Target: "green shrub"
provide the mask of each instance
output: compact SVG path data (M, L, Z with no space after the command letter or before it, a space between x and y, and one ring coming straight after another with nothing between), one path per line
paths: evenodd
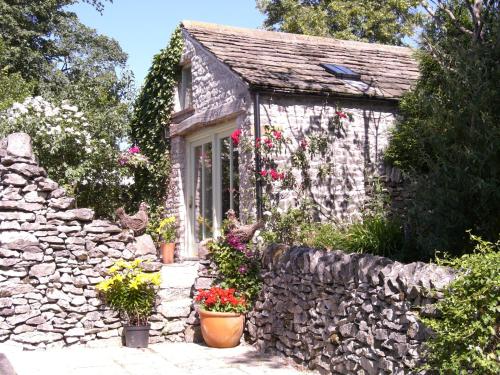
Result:
M340 228L331 223L315 223L311 225L311 229L309 233L309 236L305 239L304 244L311 247L320 249L335 250L343 248L344 234Z
M331 224L317 224L313 225L305 244L312 247L333 250L343 250L348 252L367 253L381 256L402 258L404 247L403 235L401 226L397 221L386 218L380 215L366 217L363 221L354 223L344 228Z
M108 271L110 276L96 286L96 288L106 303L113 309L119 312L130 325L143 325L147 324L149 317L152 313L160 283L160 273L145 273L143 268L141 259L137 259L132 262L126 262L122 260L117 261Z
M234 288L244 296L246 300L250 302L254 301L261 289L260 265L257 254L252 250L251 245L243 244L236 239L227 238L223 236L214 241L209 244L209 249L213 260L217 267L218 275L216 282L223 288Z
M476 244L474 253L454 259L440 261L440 264L448 265L457 269L458 276L448 287L444 293L444 297L437 305L440 316L436 318L422 318L423 322L435 332L436 336L426 344L427 353L427 362L424 368L438 370L440 374L500 374L499 355L500 351L499 340L500 320L499 322L500 300L500 241L493 243L485 241L478 237L471 236Z
M305 205L303 207L297 208L292 208L282 212L278 209L274 209L269 213L264 231L262 231L261 236L265 243L281 243L289 245L296 245L303 244L309 235L312 218L310 213L311 211L309 206Z
M382 256L390 257L395 254L401 252L403 245L403 235L401 225L397 222L379 215L368 217L361 222L355 223L348 227L342 242L346 250L353 252L366 253Z

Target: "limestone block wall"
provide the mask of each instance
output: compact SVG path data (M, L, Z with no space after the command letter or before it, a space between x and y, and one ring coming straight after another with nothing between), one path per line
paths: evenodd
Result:
M280 162L288 165L290 153L297 149L299 143L304 137L317 136L326 137L328 141L328 149L326 157L316 156L311 159L309 172L311 183L308 192L316 207L318 219L323 220L333 217L346 221L350 221L359 218L367 198L372 176L384 174L383 153L388 143L390 130L394 125L397 114L397 108L395 104L373 101L366 99L353 100L323 97L307 96L261 95L260 119L262 127L268 125L282 129L284 133L292 141ZM353 122L345 121L343 128L338 129L331 124L337 108L353 114ZM285 206L293 205L294 190L283 194L285 198L282 203ZM328 175L322 179L319 175L319 168L329 166ZM301 178L300 171L296 171L295 176L300 184Z
M180 63L190 63L192 74L193 104L194 109L199 112L211 109L217 109L226 104L240 100L249 101L248 86L228 67L216 59L214 55L209 52L204 48L185 31L183 31L184 43L184 48Z
M149 236L134 237L131 232L122 230L118 224L103 220L94 220L94 211L84 208L73 209L74 199L49 178L43 168L39 167L31 149L31 141L28 135L17 132L0 141L0 342L22 346L26 349L33 349L84 343L100 339L107 339L119 342L122 326L119 316L102 304L95 291L95 286L106 274L106 270L118 259L132 260L138 257L148 260L146 266L149 271L158 271L161 266L157 261L156 249ZM173 288L168 282L163 284L160 294L161 300L157 311L151 318L151 342L182 339L184 324L178 323L189 316L191 302L185 298L181 300L172 297L172 293L178 296L182 288ZM190 294L190 285L184 287Z
M421 263L402 264L385 258L362 254L348 254L338 251L328 252L305 248L295 248L288 250L281 246L272 246L263 256L263 288L254 310L247 319L248 338L262 349L293 358L297 362L326 374L408 374L421 360L422 344L429 335L428 329L419 322L418 314L434 314L433 305L441 293L429 292L434 288L441 289L454 278L451 270L434 265Z

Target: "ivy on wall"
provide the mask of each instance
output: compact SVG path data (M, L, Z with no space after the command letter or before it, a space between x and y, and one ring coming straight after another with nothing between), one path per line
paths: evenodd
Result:
M154 56L153 61L145 80L144 85L134 105L134 112L131 127L131 137L133 141L151 161L151 168L137 170L135 174L135 186L131 202L134 206L141 201L145 201L149 203L153 210L161 205L165 195L171 168L169 154L169 141L165 136L165 127L170 123L170 116L173 110L175 89L180 68L179 64L183 48L183 40L179 26L174 32L167 46Z

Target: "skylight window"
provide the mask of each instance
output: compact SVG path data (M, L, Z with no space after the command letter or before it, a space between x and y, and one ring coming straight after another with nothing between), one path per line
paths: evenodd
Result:
M360 79L360 74L355 72L348 68L344 66L332 64L327 64L323 63L319 65L322 66L325 70L339 78L345 79L358 80Z

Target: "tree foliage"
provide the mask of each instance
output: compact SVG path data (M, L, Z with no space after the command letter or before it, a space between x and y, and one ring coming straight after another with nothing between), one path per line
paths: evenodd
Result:
M20 73L9 73L10 68L8 60L6 58L6 48L2 38L0 38L0 111L4 110L11 106L15 102L20 102L30 95L33 89L33 85L23 79Z
M345 1L341 0L257 0L257 7L267 16L263 26L269 29L301 34L336 37L342 39L348 39L399 45L403 43L404 38L413 34L414 29L420 19L420 14L415 10L421 1L415 0L406 0L402 1L386 0L381 1L369 0L356 1L352 0Z
M73 174L71 179L57 174L58 182L67 186L70 180L79 204L95 208L98 216L109 216L124 197L117 189L116 178L110 179L103 176L118 175L117 164L111 160L118 154L119 144L126 140L130 118L130 109L133 96L133 77L126 67L127 56L116 41L82 24L75 13L67 7L83 1L71 0L45 0L39 1L17 0L0 0L0 28L3 44L0 60L0 80L7 83L0 88L0 109L4 109L16 101L21 102L27 95L40 96L57 108L67 102L77 106L84 115L91 129L92 140L106 145L107 157L93 158L91 169L102 173L93 174L93 179L89 174L81 173ZM17 122L19 128L32 129L31 137L38 138L36 127L30 126L23 119ZM96 0L84 0L99 11L103 11L103 2ZM15 129L16 125L11 122L2 132ZM70 147L62 148L71 154L62 156L72 160ZM73 180L76 175L81 176L80 181Z
M131 128L131 136L133 141L140 146L141 150L152 162L152 168L136 172L136 181L133 200L136 202L141 201L147 201L153 208L159 206L164 198L170 171L170 161L168 153L168 139L165 135L169 122L170 115L173 111L175 90L177 83L177 77L180 71L180 61L183 45L180 27L173 34L168 45L154 56L152 65L146 77L144 85L135 102Z
M471 250L466 230L470 230L493 242L500 232L500 130L500 107L499 102L500 62L500 1L474 1L483 5L478 9L469 1L437 1L433 8L429 8L430 19L423 31L420 63L422 75L415 89L406 97L401 105L404 119L397 127L387 153L388 160L408 173L416 182L416 197L410 211L410 219L418 248L431 257L434 250L449 250L456 254Z

